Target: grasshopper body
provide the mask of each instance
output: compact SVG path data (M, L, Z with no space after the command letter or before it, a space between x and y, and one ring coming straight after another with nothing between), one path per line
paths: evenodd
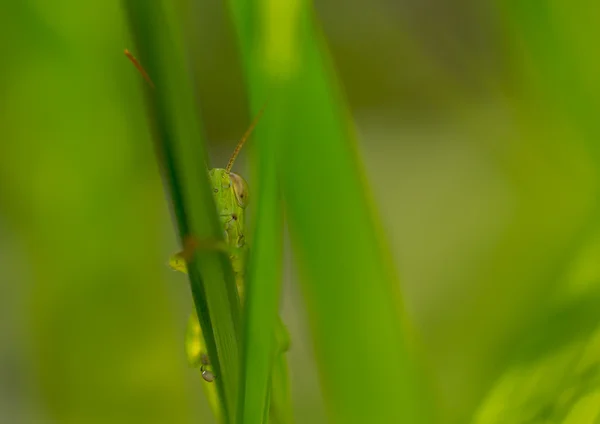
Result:
M214 168L209 171L210 181L219 218L225 236L225 246L219 246L214 243L208 243L206 247L226 250L229 256L235 276L237 290L243 306L244 300L244 276L248 249L245 236L245 209L249 201L249 192L247 182L240 176L230 171L234 161L241 147L250 134L261 115L261 111L239 143L226 168ZM195 312L190 318L186 338L186 351L189 363L195 367L200 367L206 392L216 416L221 419L221 413L215 386L211 383L217 378L210 369L210 358L208 358L200 325ZM282 354L289 349L289 336L282 322L278 320L275 330L275 334L278 346L276 359L278 366L286 367ZM169 265L174 269L181 272L187 273L185 250L170 258ZM274 423L283 421L277 418L278 414L277 402L271 405L271 414Z
M243 306L244 298L244 276L248 249L245 236L245 209L249 200L249 192L247 183L242 177L229 170L241 146L251 131L260 116L259 115L240 142L227 168L215 168L208 171L218 214L225 235L225 246L219 246L208 244L207 248L224 248L228 252L235 276L236 284L240 299ZM188 360L191 366L200 367L206 393L216 416L220 420L222 416L219 404L215 385L211 383L217 378L210 369L210 360L207 355L205 344L197 316L194 312L189 319L186 337L186 351ZM289 349L289 336L285 327L279 319L275 329L277 345L276 367L284 367L274 374L284 376L286 366L283 354ZM180 272L187 273L185 254L181 252L170 258L169 263L170 267ZM271 403L271 416L274 423L284 422L278 417L279 413L277 406L280 402Z
M244 232L245 216L245 208L248 202L248 185L242 177L223 168L214 168L209 171L210 180L219 217L225 236L225 249L229 254L236 279L236 283L239 295L243 299L245 261L247 249ZM180 253L172 257L169 262L170 267L181 272L187 273L186 263L184 255Z
M244 179L238 175L220 167L209 170L209 176L220 221L224 231L226 246L235 276L236 284L241 301L243 302L245 261L247 250L244 232L245 208L248 202L248 186ZM210 361L207 355L205 344L197 316L194 312L189 319L185 345L188 361L192 367L200 367L206 392L216 416L221 420L221 413L215 387L212 383L216 377L210 369ZM186 260L181 252L170 258L169 264L173 269L187 274Z

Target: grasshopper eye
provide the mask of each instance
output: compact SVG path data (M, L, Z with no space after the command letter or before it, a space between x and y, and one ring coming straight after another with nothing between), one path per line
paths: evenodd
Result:
M249 191L248 186L245 180L240 176L234 173L230 173L230 177L233 185L233 189L235 194L238 205L243 208L247 206L249 199Z

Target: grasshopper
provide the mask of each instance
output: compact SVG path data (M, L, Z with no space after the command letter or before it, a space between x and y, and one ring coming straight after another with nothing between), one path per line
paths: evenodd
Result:
M244 300L244 275L248 250L245 235L245 210L249 201L249 190L247 182L238 174L231 172L234 163L242 147L251 134L266 108L264 106L254 119L238 143L225 168L214 168L209 170L209 177L213 192L218 214L225 237L225 243L210 241L203 243L203 248L223 250L228 253L234 273L238 293L243 306ZM210 360L207 353L200 324L194 312L189 319L186 335L185 347L189 364L194 367L200 367L201 375L205 383L204 387L214 412L218 419L222 421L222 416L215 386L212 384L217 377L210 367ZM283 355L289 348L289 335L280 318L276 325L275 333L277 344L274 375L279 375L273 378L287 378L281 374L287 374L282 369L286 367ZM174 270L187 274L187 262L193 250L199 248L197 240L187 240L191 243L184 243L184 250L169 258L169 266ZM142 66L129 51L125 49L125 53L153 89L154 84ZM282 420L277 402L271 402L270 413L273 422L278 423Z

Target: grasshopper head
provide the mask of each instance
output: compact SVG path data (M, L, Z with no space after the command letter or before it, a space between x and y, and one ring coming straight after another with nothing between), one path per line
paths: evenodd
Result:
M209 174L213 190L213 194L219 210L231 210L236 209L234 206L245 209L249 201L249 191L247 183L242 177L237 174L233 173L221 168L214 168L209 171ZM221 206L225 206L223 209Z
M213 190L213 194L222 226L225 233L225 239L227 243L232 243L239 247L244 246L244 236L243 232L245 216L244 210L248 202L248 188L246 183L243 178L238 175L221 168L210 169L209 174Z

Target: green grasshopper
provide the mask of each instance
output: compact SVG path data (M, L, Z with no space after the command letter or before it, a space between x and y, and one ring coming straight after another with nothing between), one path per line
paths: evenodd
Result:
M247 182L240 176L230 171L233 164L243 145L250 135L262 114L264 107L254 120L238 144L225 168L214 168L209 171L210 180L218 213L225 236L225 245L220 245L214 242L207 242L209 248L224 250L228 253L235 276L236 284L240 299L243 306L244 298L244 274L248 249L244 233L245 209L249 200L249 192ZM205 382L204 387L215 414L220 420L222 415L217 397L216 389L212 383L216 377L210 368L210 364L197 315L193 313L189 319L186 337L186 353L191 366L200 367L201 375ZM282 356L289 348L289 336L283 324L279 319L276 329L277 353L272 385L276 384L274 380L279 379L278 387L287 387L285 362ZM270 410L271 422L290 424L290 417L286 421L282 421L285 412L279 410L279 404L286 402L285 395L272 400ZM190 254L185 247L184 250L172 256L169 261L169 266L173 269L187 274L186 258Z
M204 243L208 248L224 250L229 254L240 299L243 306L244 298L244 274L248 249L245 236L245 209L249 201L249 191L247 182L238 174L231 172L234 163L242 147L251 134L263 113L263 107L238 143L226 167L209 169L209 176L219 217L225 236L225 243L211 242ZM194 312L189 319L185 343L188 360L191 366L200 368L207 396L217 418L221 421L222 416L215 386L212 382L218 378L211 369L201 328L196 314ZM287 374L285 361L283 355L289 348L289 335L280 319L276 327L277 348L272 379L274 383L278 378L278 386L287 388ZM291 417L283 418L286 414L280 404L289 401L286 394L274 393L270 406L271 423L290 423ZM199 247L193 240L191 246L184 246L184 250L172 256L169 260L169 266L173 269L187 274L187 259L191 251ZM124 51L149 84L155 86L144 69L128 50Z

